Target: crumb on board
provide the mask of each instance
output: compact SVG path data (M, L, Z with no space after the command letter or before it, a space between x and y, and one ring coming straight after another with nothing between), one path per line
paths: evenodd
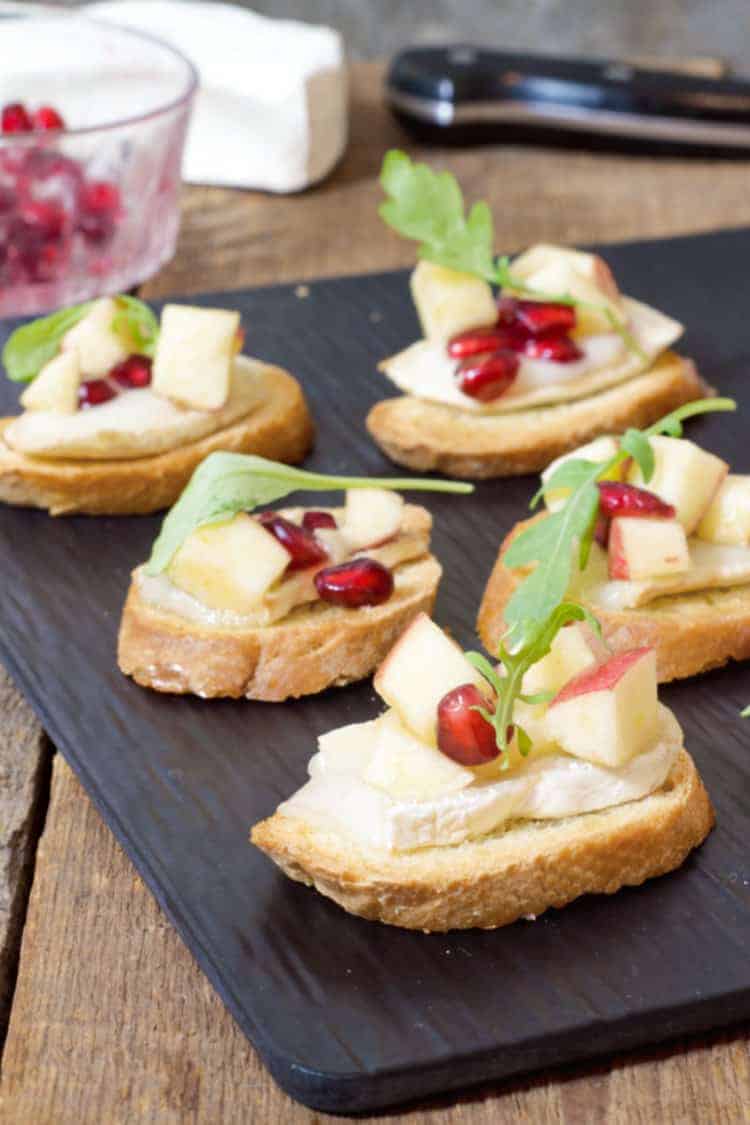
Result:
M307 298L310 294L310 289L308 285L301 284L296 287L294 291L297 298L302 299Z

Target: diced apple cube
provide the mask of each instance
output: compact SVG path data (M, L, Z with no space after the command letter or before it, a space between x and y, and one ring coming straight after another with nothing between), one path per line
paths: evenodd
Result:
M480 278L422 260L412 273L410 283L411 291L424 335L428 340L445 341L454 335L471 328L495 323L497 319L497 307L490 285Z
M750 541L750 476L744 475L729 474L722 483L698 526L696 533L700 539L723 545L747 545Z
M374 750L364 773L364 781L383 790L396 800L430 800L466 787L475 780L471 770L458 764L436 749L420 740L405 727L395 711L388 711L379 721Z
M659 726L655 651L650 648L641 648L613 656L606 663L585 671L566 685L549 707L546 718L547 729L558 744L571 755L612 767L620 766L652 746L658 736Z
M677 519L659 519L635 517L617 517L611 522L608 547L609 578L634 581L686 572L690 566L689 548L684 527Z
M688 536L693 533L712 501L728 472L729 466L720 458L705 451L688 439L680 439L659 435L650 439L655 461L654 474L646 483L636 462L632 463L627 475L628 481L653 492L675 508L677 517L683 525Z
M366 488L347 490L343 532L352 551L381 544L392 538L399 532L402 523L404 500L399 494L385 489Z
M80 366L77 351L71 350L60 353L45 365L20 397L20 402L25 409L31 411L47 411L60 414L74 414L78 408L78 393L81 380Z
M537 244L513 260L511 267L513 275L525 281L543 268L554 262L564 262L578 273L595 284L598 290L615 303L620 301L620 293L610 267L601 256L578 250L546 244Z
M243 614L257 608L270 588L284 572L290 561L291 555L259 522L245 513L238 513L233 519L199 528L190 534L173 558L168 571L169 577L174 584L208 607Z
M460 647L445 634L424 612L418 616L396 643L377 672L374 681L375 690L388 705L396 710L405 724L418 738L432 746L436 745L438 703L447 692L465 683L473 683L484 689L485 682L477 671L466 659Z
M237 335L240 325L240 313L226 310L167 304L162 311L160 333L153 364L152 391L188 408L205 411L215 411L224 406L229 396Z
M549 652L526 672L523 681L524 694L531 695L543 692L558 692L568 681L587 669L607 660L609 653L603 642L587 622L576 622L559 630L553 641Z
M105 375L116 365L124 360L131 352L130 342L113 330L113 324L118 310L113 298L106 297L95 301L87 314L65 334L60 345L63 352L73 348L77 351L81 374L85 378L99 377Z
M593 462L604 462L609 460L618 453L619 447L617 439L611 436L602 436L553 461L541 475L542 481L546 482L563 463L572 458L587 460ZM570 489L562 488L553 490L545 495L545 504L548 510L552 512L559 510L565 503L570 493ZM601 479L620 480L623 470L622 463Z

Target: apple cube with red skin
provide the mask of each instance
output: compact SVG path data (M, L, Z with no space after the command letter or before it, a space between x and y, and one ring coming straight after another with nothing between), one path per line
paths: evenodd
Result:
M614 579L636 581L686 572L691 565L687 537L683 525L677 520L624 517L616 517L611 524L608 547L609 578Z
M523 679L523 691L527 696L543 692L559 692L566 682L585 670L605 661L609 655L607 647L586 622L574 622L558 631L548 653L528 669Z
M428 745L436 746L438 705L446 693L463 684L472 683L487 691L486 682L466 658L460 647L451 639L423 612L413 622L401 636L378 670L373 682L376 691L386 703L396 711L407 728Z
M654 473L649 481L645 482L637 464L633 461L627 475L628 482L646 488L674 507L678 519L683 525L688 536L693 533L703 517L727 474L729 467L727 463L688 440L656 435L650 439L655 461Z
M372 488L347 490L345 514L342 530L351 551L356 551L382 544L393 538L400 530L403 516L404 500L398 493L384 489Z
M638 754L652 747L658 737L660 727L657 703L656 654L653 648L641 648L613 656L603 664L587 670L568 682L551 704L546 715L545 725L552 739L571 755L610 767L622 766Z

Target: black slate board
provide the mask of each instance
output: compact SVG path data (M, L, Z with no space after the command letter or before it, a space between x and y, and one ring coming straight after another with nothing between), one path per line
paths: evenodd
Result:
M284 1089L310 1106L341 1112L368 1110L437 1092L720 1025L750 1016L750 860L750 728L737 715L750 698L750 677L738 665L665 690L662 696L676 711L718 811L718 829L679 872L612 897L590 897L540 919L496 931L423 936L352 918L315 892L287 880L247 840L248 828L303 782L317 733L374 715L379 708L369 683L282 705L159 697L120 677L114 659L117 624L130 569L147 555L159 521L151 518L50 520L41 513L0 509L0 655L208 977ZM241 310L251 351L288 367L302 380L320 426L317 448L307 465L328 471L387 474L392 469L367 438L362 421L369 405L389 392L374 363L416 337L416 324L403 273L316 282L302 298L289 286L198 299ZM711 381L746 404L743 413L693 423L690 434L730 459L736 471L749 472L750 342L747 294L750 230L664 242L607 247L606 254L625 290L674 314L690 326L684 346ZM426 497L437 522L433 546L446 567L436 617L469 646L477 607L501 536L526 511L532 480L489 481L471 498ZM16 388L1 382L1 413L15 412Z

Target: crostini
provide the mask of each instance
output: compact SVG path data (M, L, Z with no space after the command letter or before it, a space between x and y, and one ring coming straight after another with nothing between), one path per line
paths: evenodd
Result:
M101 298L32 322L13 332L2 353L7 375L13 380L28 384L21 396L22 415L0 420L0 502L46 509L52 514L143 514L173 505L197 465L215 449L254 453L290 463L301 461L313 441L313 424L302 392L296 380L283 369L240 354L243 336L237 311L166 304L159 323L149 307L131 296Z
M460 189L451 175L413 164L403 153L391 152L386 157L381 181L389 198L380 208L384 220L401 234L419 241L421 260L411 276L411 291L424 337L380 364L379 370L404 394L376 403L366 421L374 440L393 461L418 470L441 470L454 476L480 479L538 471L569 449L602 432L644 425L679 405L710 393L691 361L670 350L684 331L676 320L620 292L610 268L600 256L557 246L536 245L511 261L494 257L492 218L486 204L476 204L466 219Z
M702 842L714 823L711 805L672 713L657 701L655 653L646 647L612 657L576 607L566 606L553 624L511 655L505 652L504 675L485 662L470 659L428 617L420 615L398 641L376 675L373 685L388 709L377 718L324 733L309 766L310 780L271 816L254 827L250 838L292 878L310 885L355 915L423 932L497 927L565 905L584 893L610 893L674 869Z
M420 612L432 610L442 567L429 550L432 516L422 507L406 504L393 488L461 492L468 486L444 481L383 481L321 476L245 455L214 453L200 466L179 502L167 516L149 562L134 571L121 622L117 657L121 670L143 686L163 692L281 701L355 681L370 674L409 622ZM287 508L250 515L255 505L274 501L297 489L332 491L347 490L343 508Z
M750 659L750 476L730 473L726 460L677 435L671 416L643 434L632 431L622 438L603 436L549 466L541 481L547 512L515 527L505 539L483 597L477 626L484 644L491 649L508 627L508 610L529 576L549 554L551 539L573 528L580 542L593 533L582 568L571 559L564 576L566 594L589 608L598 618L609 646L618 653L643 644L655 648L659 681L688 677L733 660ZM709 400L705 407L734 406L725 400Z

